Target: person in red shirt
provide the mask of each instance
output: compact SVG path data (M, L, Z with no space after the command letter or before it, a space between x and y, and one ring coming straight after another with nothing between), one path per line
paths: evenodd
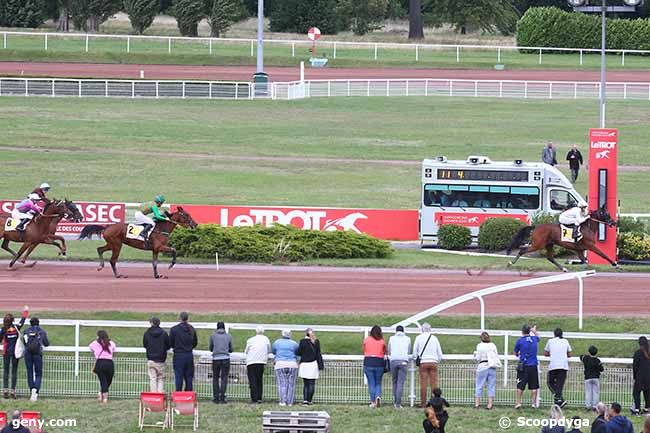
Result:
M47 197L47 193L48 193L51 187L48 183L42 183L39 187L35 188L32 192L32 194L35 194L39 196L41 201L46 202L50 200Z
M370 398L370 408L380 407L382 379L385 371L385 366L386 346L381 328L376 325L371 328L370 335L364 339L363 345L364 361L364 373L367 379L368 383Z
M3 325L0 329L0 341L2 342L3 354L3 395L5 399L11 398L16 400L16 393L17 371L19 359L16 355L15 351L19 336L19 332L28 316L28 307L25 306L22 316L18 324L14 324L14 316L11 314L6 314L3 319ZM11 372L11 386L9 386L9 378Z

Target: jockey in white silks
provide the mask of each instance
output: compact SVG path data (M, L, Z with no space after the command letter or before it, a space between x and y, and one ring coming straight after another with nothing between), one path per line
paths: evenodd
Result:
M573 228L573 238L576 239L578 238L580 233L579 228L582 224L590 218L587 205L583 204L569 209L563 212L559 217L559 223L566 226Z

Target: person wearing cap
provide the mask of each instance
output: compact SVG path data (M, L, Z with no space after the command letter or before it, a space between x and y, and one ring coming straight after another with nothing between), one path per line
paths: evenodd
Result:
M134 215L136 224L144 226L144 229L141 235L146 243L152 229L154 228L157 222L170 220L161 212L161 208L165 201L164 195L159 194L155 196L154 201L141 203L140 208ZM149 216L153 214L153 218Z
M49 200L47 197L47 193L48 193L51 187L48 183L42 183L39 187L35 188L31 193L31 194L35 194L39 196L40 200L38 201L48 202Z
M151 392L164 392L165 363L167 358L167 351L171 348L169 336L166 331L160 328L160 319L154 316L149 319L151 327L146 330L143 336L143 346L146 350L147 364Z
M251 403L258 404L263 402L263 380L264 370L267 363L271 349L271 345L270 340L264 335L265 329L261 326L256 327L256 335L248 339L245 348L247 374L249 383Z
M406 378L411 349L411 340L404 332L404 327L400 325L396 327L396 333L390 337L388 344L388 354L390 362L390 373L392 378L393 402L395 408L401 408L403 388Z
M15 205L15 206L12 212L12 218L20 221L19 225L16 228L16 230L22 232L25 230L25 226L27 222L34 218L34 216L42 214L42 209L35 204L41 199L37 194L32 193L27 198Z
M577 241L580 235L580 226L590 218L587 204L581 204L571 208L561 213L559 217L559 223L573 229L573 239Z
M213 392L213 402L217 404L223 404L227 403L226 398L226 393L228 382L228 377L230 369L230 355L233 351L232 342L232 336L226 332L224 322L218 322L217 327L210 340L209 349L212 353Z
M282 337L274 342L272 347L272 351L275 356L275 363L274 368L276 376L279 399L279 406L292 406L295 398L295 389L298 367L296 354L298 350L298 343L291 339L291 331L286 329L282 331Z

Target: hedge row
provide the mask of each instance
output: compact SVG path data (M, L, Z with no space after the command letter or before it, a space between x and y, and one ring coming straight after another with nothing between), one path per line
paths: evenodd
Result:
M617 246L619 250L619 257L624 259L633 260L650 260L650 236L649 229L643 221L630 218L620 218L618 222L619 236L617 240Z
M601 45L601 27L600 16L581 13L567 12L555 7L529 8L519 21L517 28L517 46L572 48L584 48L599 49ZM650 50L650 19L607 19L607 49L629 49Z
M291 226L276 225L272 227L230 227L226 228L216 225L202 225L193 230L179 228L172 233L170 241L180 256L197 258L212 259L217 251L221 259L243 262L269 263L279 261L295 262L313 259L332 258L346 259L357 258L384 258L392 255L392 249L389 243L366 235L357 234L353 232L301 230Z

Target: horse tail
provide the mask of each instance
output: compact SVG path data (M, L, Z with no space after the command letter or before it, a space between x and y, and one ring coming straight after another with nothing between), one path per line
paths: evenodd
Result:
M520 247L521 245L532 232L535 228L535 226L528 226L519 230L513 237L507 249L507 254L510 255L511 251L516 248Z
M80 240L87 239L91 239L93 235L101 236L107 227L106 226L96 225L86 225L82 230L78 238Z

